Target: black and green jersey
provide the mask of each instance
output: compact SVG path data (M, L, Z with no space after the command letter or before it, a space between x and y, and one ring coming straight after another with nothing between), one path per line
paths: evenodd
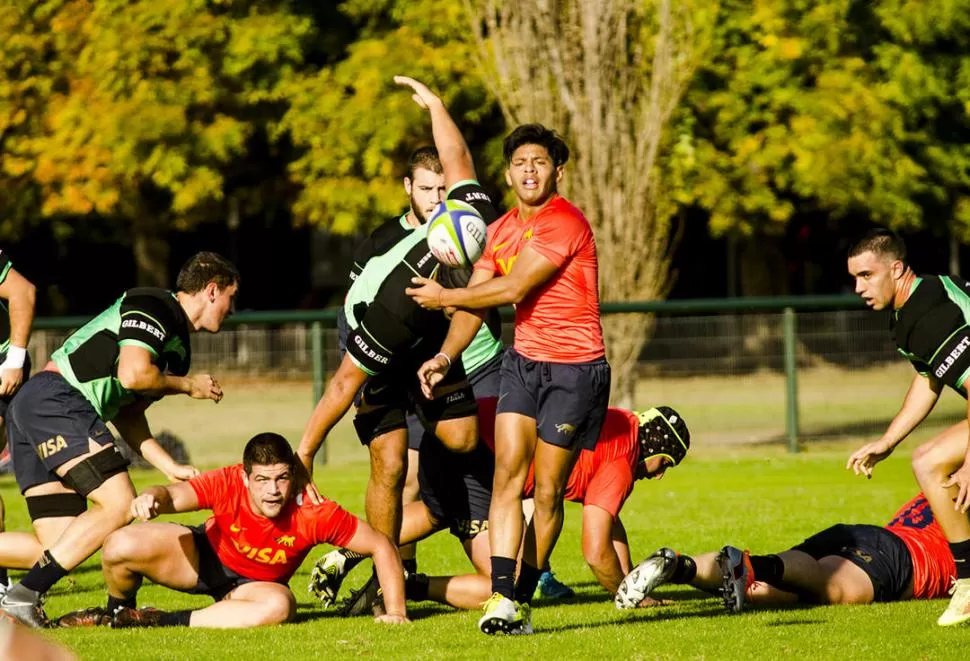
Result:
M191 357L188 319L173 293L159 288L136 288L127 291L110 307L72 334L51 357L65 379L82 393L104 421L111 421L122 408L136 400L136 394L123 387L117 377L117 367L121 346L132 345L142 347L152 355L154 364L164 373L183 376L188 373Z
M0 299L0 355L5 354L9 347L11 330L8 312L5 302ZM0 250L0 285L5 281L12 267L12 263L6 253Z
M352 267L349 276L349 286L353 286L353 284L362 273L367 263L372 257L382 255L404 238L415 229L407 221L407 211L399 217L389 220L378 227L355 248Z
M909 359L918 373L934 377L966 397L965 382L970 374L970 293L970 283L958 277L928 275L915 279L909 297L901 308L893 311L891 325L894 340L900 353Z
M368 374L376 374L387 368L396 355L416 350L418 346L439 348L447 332L449 321L441 312L422 309L405 292L414 276L436 278L442 268L429 250L427 243L428 224L409 230L389 228L386 236L403 231L401 238L393 244L371 244L376 248L354 279L345 301L344 309L349 330L347 350L357 365ZM487 223L493 222L498 216L490 197L476 181L463 181L453 186L448 195L449 199L461 200L475 207Z

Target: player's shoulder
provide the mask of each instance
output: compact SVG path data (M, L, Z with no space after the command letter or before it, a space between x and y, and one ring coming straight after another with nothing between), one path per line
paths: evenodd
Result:
M540 215L544 217L548 216L561 220L565 220L589 225L588 220L580 209L574 205L561 195L557 193L553 197L547 204Z
M153 287L139 287L127 290L123 295L121 301L123 312L130 311L139 311L152 316L158 321L163 323L185 319L184 312L176 297L172 291L166 289Z

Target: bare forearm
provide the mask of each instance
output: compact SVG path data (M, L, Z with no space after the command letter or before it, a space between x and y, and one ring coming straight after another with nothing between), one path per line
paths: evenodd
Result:
M352 404L356 388L351 390L349 385L343 381L335 378L327 388L323 396L315 408L307 424L299 445L297 453L304 465L310 465L321 444L336 424L346 413Z
M920 378L914 381L906 395L903 405L891 422L883 436L883 438L897 445L909 435L927 416L932 410L938 400L939 392L928 380Z
M119 379L124 387L128 390L134 392L158 394L162 395L187 394L191 392L191 380L187 377L182 377L164 374L153 365L151 369L135 370L119 372Z
M10 327L10 344L17 347L26 348L30 336L35 306L35 286L31 285L22 288L8 300Z
M178 465L168 452L152 436L144 439L137 445L129 444L147 461L154 467L163 473L169 475L173 472L174 468Z
M453 315L447 336L440 351L445 354L453 361L459 358L463 351L469 346L481 327L482 323L482 317L475 313L459 310Z
M379 582L383 593L385 609L388 614L406 614L403 575L403 569L398 551L385 537L386 542L378 545L372 556L374 566L377 572Z
M508 276L493 278L470 287L443 290L441 296L441 303L443 307L452 307L469 310L481 310L520 302L527 292L519 284L517 280Z
M428 106L432 124L432 134L435 146L438 151L446 182L449 187L464 179L475 178L474 167L470 151L460 131L448 112L441 100Z

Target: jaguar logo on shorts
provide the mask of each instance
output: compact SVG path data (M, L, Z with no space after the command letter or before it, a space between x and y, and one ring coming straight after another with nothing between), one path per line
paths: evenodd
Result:
M868 564L872 563L872 556L866 553L860 549L856 548L843 547L842 551L845 552L847 551L857 558Z
M576 428L574 425L566 423L556 424L555 428L558 433L562 434L567 437L571 436L576 430Z

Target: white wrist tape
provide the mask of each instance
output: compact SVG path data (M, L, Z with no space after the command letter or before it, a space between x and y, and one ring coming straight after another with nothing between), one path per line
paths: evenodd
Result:
M0 364L0 370L5 369L19 369L23 367L26 355L26 349L21 347L10 345L8 348L6 358L2 364Z

